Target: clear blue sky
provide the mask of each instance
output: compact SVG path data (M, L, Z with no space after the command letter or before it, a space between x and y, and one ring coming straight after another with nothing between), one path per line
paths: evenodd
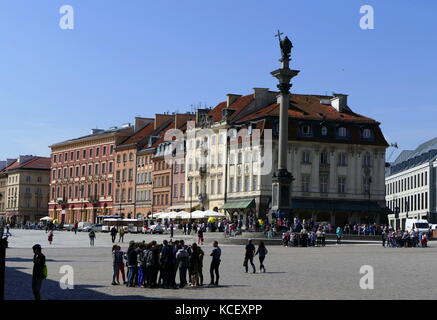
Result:
M437 40L437 2L426 0L305 0L271 0L267 1L225 0L169 0L165 1L137 0L10 0L0 2L0 159L25 154L49 155L49 144L86 134L92 127L106 128L132 121L136 115L151 116L156 112L190 110L190 105L201 102L213 106L224 100L227 93L251 94L253 86L275 88L276 82L269 72L278 67L279 49L274 34L278 28L290 37L294 44L292 65L302 71L294 80L293 92L320 94L337 92L350 94L349 104L354 111L374 118L381 122L384 134L389 142L397 141L402 149L414 148L420 143L437 135ZM375 10L375 29L364 31L359 28L360 7L366 4L373 5ZM65 4L73 6L75 13L75 30L59 29L59 8Z

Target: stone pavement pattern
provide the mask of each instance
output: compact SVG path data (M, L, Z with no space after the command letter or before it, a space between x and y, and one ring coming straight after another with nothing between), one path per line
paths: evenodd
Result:
M434 267L437 262L437 248L433 247L425 249L413 248L384 248L378 245L355 245L331 246L323 248L286 248L271 245L265 263L267 270L265 274L244 273L242 265L243 259L243 246L222 245L222 257L220 287L183 288L178 290L131 288L123 286L112 286L111 243L109 235L97 233L96 247L90 248L87 233L56 232L53 245L48 245L45 231L23 230L13 230L13 237L9 238L11 247L7 250L6 299L32 299L31 289L32 255L31 245L40 243L48 260L49 275L43 286L43 299L235 299L437 299L437 279L434 274ZM359 285L360 275L359 270L362 265L372 265L375 273L375 290L362 290ZM62 276L59 272L61 265L71 265L74 269L75 288L71 290L60 290L59 281ZM161 241L169 236L134 235L129 234L125 236L124 250L129 240ZM211 243L205 243L203 247L206 254L204 261L204 271L205 283L209 283L209 270ZM257 269L260 263L255 259Z

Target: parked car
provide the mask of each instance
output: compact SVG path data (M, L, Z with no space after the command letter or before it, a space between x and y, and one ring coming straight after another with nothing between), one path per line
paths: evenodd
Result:
M157 225L151 225L146 228L147 227L143 227L143 231L144 233L155 234L163 234L164 232L164 228L159 224L155 224Z
M92 224L87 226L86 226L81 230L84 232L90 232L91 230L98 231L102 231L102 229L103 225L101 224Z
M67 231L72 231L72 230L74 226L73 224L64 224L63 229Z
M88 222L79 222L78 225L78 231L83 231L84 227L89 226L92 224Z

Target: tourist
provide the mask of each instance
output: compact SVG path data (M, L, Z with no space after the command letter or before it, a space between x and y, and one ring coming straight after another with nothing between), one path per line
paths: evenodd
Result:
M173 222L171 222L170 227L170 238L173 238L174 234L174 227Z
M78 228L78 222L76 221L73 228L75 234L77 234Z
M137 262L138 278L138 286L142 288L146 287L145 286L146 272L146 260L145 260L147 252L146 253L146 248L145 243L141 243L138 248L137 252L137 256L138 264Z
M267 247L266 249L265 245L263 241L260 241L257 251L256 250L255 256L258 255L259 255L260 269L260 271L263 270L264 274L266 270L264 265L263 263L268 252Z
M129 247L127 253L127 264L128 270L127 274L128 280L127 286L130 287L135 287L136 283L137 271L137 266L138 262L137 255L137 250L136 245L134 241L130 241L129 243Z
M42 283L45 278L46 280L47 274L46 259L44 255L39 244L35 244L32 248L34 253L33 262L34 263L32 275L32 290L35 300L41 300L41 293Z
M204 239L203 233L203 229L202 226L199 226L197 234L198 236L198 240L197 244L202 245L203 245Z
M384 230L382 233L382 246L385 247L387 239L387 234Z
M91 229L89 233L90 243L91 246L94 246L94 241L96 237L96 235L93 229Z
M49 244L52 244L54 235L53 230L50 230L48 236L48 240Z
M116 285L120 284L119 281L119 273L122 269L122 278L124 283L126 283L125 279L124 268L123 254L120 250L120 247L116 245L113 245L112 250L113 273L113 276L112 285Z
M337 241L336 245L341 245L341 240L343 233L343 231L341 227L337 227L336 231Z
M196 243L193 243L191 247L192 252L189 259L189 270L191 281L191 286L194 287L198 287L199 269L200 264L199 257L198 247Z
M256 273L256 269L254 263L253 264L253 259L255 252L255 247L252 243L252 240L250 239L249 238L248 243L245 247L245 256L243 265L245 268L245 272L248 273L248 263L249 261L253 269L253 273Z
M174 278L173 274L176 262L175 259L173 252L173 246L169 245L167 240L163 240L163 247L161 251L161 256L160 260L162 268L160 274L161 276L162 274L163 287L168 289L172 287L175 288L176 286L174 282Z
M111 229L110 232L112 243L114 243L116 238L117 230L114 225Z
M183 225L183 234L186 235L187 235L187 225L185 222Z
M203 286L203 257L205 256L205 252L203 252L202 248L198 246L197 249L197 253L199 257L199 286ZM203 239L202 242L203 244Z
M179 270L180 283L178 287L182 288L186 287L188 283L187 280L187 272L189 264L189 254L187 250L184 245L179 243L178 248L178 250L176 254L176 258L177 262L176 263Z
M219 282L219 267L221 260L221 250L219 246L217 241L213 241L213 249L210 255L212 258L210 266L210 279L211 277L210 285L214 285L218 286ZM215 280L214 277L214 273L215 275Z
M124 240L125 231L123 227L120 227L118 232L119 236L119 238L118 242L120 242L120 240L123 244Z

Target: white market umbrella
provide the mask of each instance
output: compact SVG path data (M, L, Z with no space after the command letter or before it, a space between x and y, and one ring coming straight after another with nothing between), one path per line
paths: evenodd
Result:
M177 212L181 215L181 219L190 219L190 213L185 211L179 211L181 212Z
M55 219L49 216L47 216L42 218L41 217L40 221L51 221Z
M210 210L208 210L204 212L204 217L209 218L211 217L216 218L225 218L226 216L225 214Z
M203 211L197 210L191 213L193 219L200 219L205 217L205 212Z

